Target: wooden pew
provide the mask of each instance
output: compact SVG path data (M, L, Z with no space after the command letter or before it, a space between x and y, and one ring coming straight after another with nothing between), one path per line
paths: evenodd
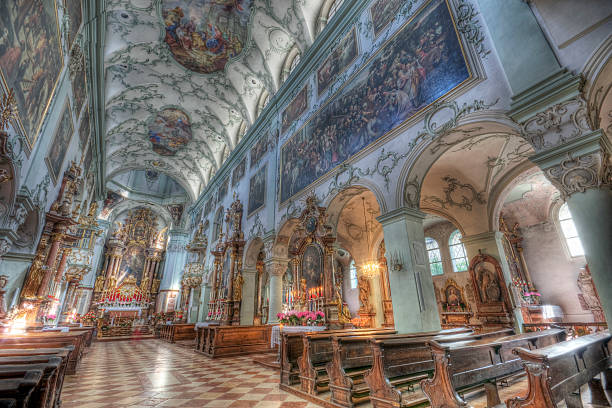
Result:
M164 340L165 340L171 343L182 340L194 340L196 335L195 328L195 324L174 324L168 326Z
M35 404L28 405L31 396L35 388L41 381L43 374L43 370L28 370L17 376L7 378L0 375L0 394L3 400L7 401L7 407L14 401L15 408L36 407Z
M84 347L84 333L27 333L15 335L0 334L0 348L4 349L39 348L37 347L52 348L61 348L70 345L74 346L74 350L70 354L70 356L66 370L66 374L75 374L82 356Z
M303 351L303 347L302 332L285 332L281 331L280 358L281 365L280 370L280 384L291 385L296 384L300 382L299 375L298 359L301 358ZM327 333L331 334L338 333L344 333L349 332L358 335L359 333L371 331L371 327L366 329L334 330L329 330L318 332L312 332L312 334L323 334Z
M370 400L374 408L384 408L399 407L427 403L427 399L424 395L412 393L414 385L426 378L434 371L434 362L427 342L431 339L425 338L420 339L416 338L390 338L386 339L374 338L370 340L373 361L372 367L364 376L364 381L368 384ZM486 339L499 338L513 333L513 329L501 329L503 330L480 333L461 333L443 336L437 340L446 343L460 341L466 343Z
M219 326L219 322L209 322L207 326L201 326L197 327L196 343L195 350L202 353L207 352L205 353L210 353L211 336L212 332L211 327L215 326Z
M606 381L607 390L612 390L612 359L610 350L612 335L608 332L600 332L535 350L531 350L524 348L515 348L515 352L522 361L528 380L528 390L524 397L517 397L506 400L507 408L537 407L542 408L552 408L564 400L568 408L583 408L579 389L583 384L588 384L591 390L592 404L597 405L610 406L610 401L606 400L606 396L601 386L601 382L593 380L600 372Z
M60 357L49 356L46 362L31 362L23 361L18 364L4 364L0 363L0 378L5 379L11 379L20 378L30 371L36 370L42 372L42 377L31 393L29 400L29 405L33 407L46 408L51 408L55 405L56 387L60 367L62 360ZM5 394L0 394L5 398Z
M233 356L261 352L268 352L270 349L271 325L245 326L226 326L214 325L206 328L209 332L202 353L213 358L227 356Z
M370 339L420 339L424 341L435 338L435 336L450 336L462 334L473 334L472 329L465 327L420 333L367 336L356 335L352 336L332 336L332 343L333 355L332 360L327 366L327 372L329 376L329 385L331 393L331 402L342 406L351 407L357 403L369 401L369 387L364 381L364 374L372 367L373 359L372 349L370 345Z
M69 358L74 349L75 348L71 345L61 348L47 348L25 349L0 349L0 360L10 357L35 356L54 356L62 358L62 363L58 375L58 381L56 387L57 390L54 405L58 407L61 406L61 391L63 387L64 378L68 364Z
M432 378L421 381L421 388L429 400L432 408L454 408L465 407L469 404L460 396L459 392L475 389L484 386L487 398L487 406L492 407L500 404L496 383L500 379L507 378L521 372L522 366L521 360L512 352L514 348L523 347L532 350L560 342L565 340L566 332L561 329L550 329L545 331L526 333L493 339L484 339L470 343L460 342L445 345L435 341L428 342L434 361L434 374Z
M302 355L298 360L298 365L300 373L299 377L302 391L312 394L316 394L329 390L329 378L327 374L327 365L332 359L333 354L332 341L332 336L345 336L356 335L351 331L346 331L343 333L302 333L303 350ZM368 331L363 331L358 334L362 335L392 334L397 333L391 329L372 329Z

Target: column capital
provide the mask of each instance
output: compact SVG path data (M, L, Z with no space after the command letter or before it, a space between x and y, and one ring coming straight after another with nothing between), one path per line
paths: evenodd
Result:
M414 220L423 220L426 216L426 214L419 210L415 208L405 207L401 207L381 215L376 218L383 226L387 224L391 224L406 218Z
M562 198L566 199L576 192L584 192L589 189L596 189L612 186L612 166L611 161L612 145L601 129L599 129L555 148L542 152L530 157L531 161L538 165L552 184L561 192Z
M268 273L273 276L282 276L286 271L289 259L280 257L272 257L265 260L265 262Z

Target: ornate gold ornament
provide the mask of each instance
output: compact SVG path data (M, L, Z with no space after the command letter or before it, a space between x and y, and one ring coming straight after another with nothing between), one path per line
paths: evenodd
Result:
M9 127L10 121L17 119L17 109L16 102L14 94L14 90L12 88L0 98L0 131L3 131Z

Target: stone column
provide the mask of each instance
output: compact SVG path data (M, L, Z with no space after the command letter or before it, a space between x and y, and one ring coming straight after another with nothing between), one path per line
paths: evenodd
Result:
M242 275L244 279L242 293L242 301L240 311L240 321L242 325L252 325L254 319L256 296L257 291L256 288L257 272L256 268L243 268Z
M270 275L270 285L269 314L268 323L273 324L278 323L277 314L282 311L282 278L287 268L288 259L272 257L266 260L266 269Z
M62 252L62 257L58 266L55 276L54 283L54 287L52 292L55 296L59 296L60 286L61 288L61 282L66 265L71 252L71 248L65 248Z
M57 226L52 237L52 242L51 247L48 254L45 265L47 266L42 282L38 289L37 296L41 297L45 297L47 295L49 286L53 273L56 262L57 256L63 240L65 227L57 228Z
M376 219L383 225L386 248L386 256L390 271L389 276L394 313L395 327L399 333L408 333L439 330L441 326L436 301L432 277L429 271L424 239L423 222L425 214L414 208L402 207L380 216Z
M584 249L586 258L608 322L612 321L612 246L612 165L611 161L612 145L602 130L597 130L551 149L539 153L529 158L544 170L546 176L561 192L562 197L566 200Z

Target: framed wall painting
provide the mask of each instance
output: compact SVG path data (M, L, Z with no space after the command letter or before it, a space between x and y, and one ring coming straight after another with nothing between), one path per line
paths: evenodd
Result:
M87 88L85 68L85 62L84 57L81 60L81 68L71 76L71 80L73 95L73 106L77 120L87 99Z
M80 145L83 149L86 146L90 136L90 124L89 109L90 108L86 107L81 118L81 121L79 125L79 139Z
M0 34L4 38L0 43L0 80L3 88L14 88L18 111L17 126L26 139L28 150L32 149L40 132L43 121L56 88L63 65L63 57L57 11L56 0L38 0L36 1L0 1Z
M381 32L395 17L401 6L405 4L405 0L376 0L370 8L370 13L372 21L372 25L375 37L377 37Z
M64 162L74 130L72 120L72 113L70 109L70 103L67 97L62 110L47 154L45 160L52 180L54 185L56 184Z
M354 26L345 37L339 43L317 71L317 94L320 96L336 79L358 56L358 44Z
M249 192L248 213L248 217L260 209L264 207L265 203L266 189L266 176L267 164L265 164L251 177L249 185Z
M232 174L232 187L235 187L239 182L245 174L246 168L246 156L241 159L241 160L237 166L233 169Z
M305 112L308 106L308 85L307 83L289 104L282 113L281 132L285 133L293 123L296 120Z
M282 145L280 155L280 200L282 204L347 160L473 77L468 63L447 0L430 0L419 9L409 21L391 38L354 74L345 83L298 131Z
M250 151L250 167L251 169L257 166L265 154L267 153L269 145L269 141L270 137L268 133L264 136L257 140L253 146Z
M64 0L64 9L69 19L69 23L66 37L68 42L68 49L71 49L77 34L81 26L82 22L82 6L81 4L82 0Z
M221 184L218 191L218 201L220 201L227 195L229 182L229 177L226 177Z

